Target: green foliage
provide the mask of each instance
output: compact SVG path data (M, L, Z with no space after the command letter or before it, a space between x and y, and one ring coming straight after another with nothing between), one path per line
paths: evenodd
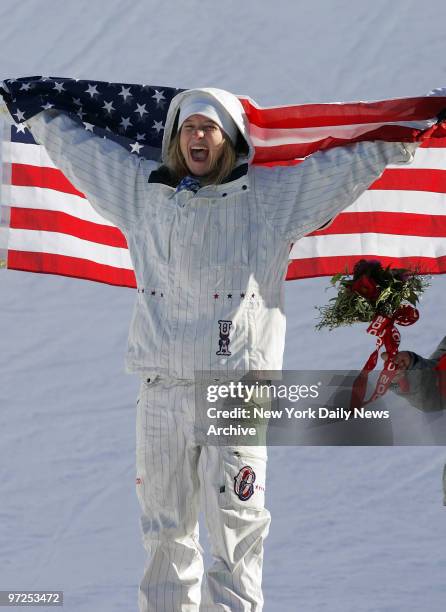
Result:
M330 299L329 304L321 307L316 307L320 315L319 323L315 326L317 330L327 327L331 330L335 328L360 322L371 322L377 314L391 318L401 305L410 304L415 307L422 293L429 286L428 277L407 269L392 269L388 266L383 268L380 262L375 260L359 260L354 268L353 275L345 273L338 273L331 278L331 285L338 289L337 296Z

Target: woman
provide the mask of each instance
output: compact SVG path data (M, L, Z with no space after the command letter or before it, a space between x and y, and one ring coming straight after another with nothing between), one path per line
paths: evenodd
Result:
M141 507L144 544L151 555L140 586L139 610L198 610L203 569L202 552L198 540L199 491L202 493L214 561L206 576L212 610L262 610L261 576L264 539L268 532L270 516L264 505L266 458L265 446L223 446L196 443L194 436L195 383L254 372L281 371L285 336L283 286L291 243L320 227L353 202L381 174L387 164L404 163L413 158L408 146L399 143L365 142L313 155L296 167L252 167L253 149L242 105L234 95L219 89L199 89L182 92L172 100L164 129L162 165L138 159L112 141L100 139L61 112L46 110L27 122L35 139L45 146L51 158L101 215L120 227L126 236L139 288L129 336L127 369L142 376L137 412L137 491Z

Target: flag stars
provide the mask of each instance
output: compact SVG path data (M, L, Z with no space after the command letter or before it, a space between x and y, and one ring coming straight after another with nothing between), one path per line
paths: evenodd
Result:
M17 117L17 118L19 122L22 122L25 118L24 113L19 109L17 109L16 113L13 114Z
M165 100L164 92L163 91L159 91L155 89L155 94L151 97L153 98L157 101L156 102L158 106L162 100Z
M84 92L87 93L93 98L97 95L99 95L99 92L97 91L97 87L95 84L94 86L90 84L86 91Z
M85 111L84 113L81 106L77 112L77 117L78 115L81 120L82 120L83 116L86 115Z
M129 117L122 117L121 120L120 125L125 129L123 130L127 130L129 126L132 126L132 124Z
M136 139L137 141L144 140L146 139L146 135L145 133L141 134L137 133L136 135Z
M40 107L44 110L48 110L55 107L54 106L54 105L48 102Z
M80 99L78 98L72 98L74 104L78 106L82 106L82 103Z
M131 93L130 92L130 87L126 88L123 85L121 88L121 92L117 95L122 96L124 102L126 102L128 97L133 97Z
M161 130L164 130L164 127L162 121L154 121L154 123L152 127L156 130L158 134L159 134Z
M83 124L85 128L85 130L93 132L94 130L94 125L88 122L83 122Z
M27 83L23 83L20 89L20 91L29 91L31 87L32 84L29 82Z
M113 111L117 110L113 107L113 101L109 101L111 102L105 102L102 108L109 114L111 115Z
M134 143L130 145L131 151L133 153L139 154L140 149L144 148L143 147L143 145L141 145L137 142Z
M27 128L26 124L24 123L20 123L15 125L16 131L18 133L25 133L25 131Z
M58 93L61 93L65 91L64 87L62 82L55 82L53 90L54 89L58 91Z
M144 114L148 114L148 112L146 109L146 104L141 105L137 103L137 109L133 112L141 114L140 115L141 119L143 118Z

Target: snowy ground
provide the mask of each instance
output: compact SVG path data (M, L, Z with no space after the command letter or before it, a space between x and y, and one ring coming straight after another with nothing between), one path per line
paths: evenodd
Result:
M0 329L2 364L0 376L0 589L63 589L68 612L124 612L136 610L136 591L144 560L138 525L139 511L134 490L134 403L138 380L123 374L123 357L134 292L82 281L7 271L0 275ZM398 0L307 2L302 0L226 2L98 0L67 0L62 4L54 0L2 1L0 9L0 78L40 74L190 87L210 85L253 96L260 104L385 98L423 93L446 82L445 3L441 0ZM446 509L441 506L441 469L446 454L441 446L422 447L283 447L270 449L267 503L274 519L266 546L264 573L265 610L273 612L439 612L444 609L446 557L445 538ZM285 364L286 368L359 368L371 350L371 341L360 328L328 333L314 333L314 305L326 302L327 278L287 283L286 294L289 323ZM443 334L445 278L437 278L424 298L421 322L404 331L404 346L429 354Z

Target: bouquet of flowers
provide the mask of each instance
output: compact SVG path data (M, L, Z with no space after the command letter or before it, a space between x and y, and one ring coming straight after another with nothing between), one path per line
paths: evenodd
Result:
M346 273L339 273L332 277L331 284L339 289L337 296L330 299L330 304L318 308L321 318L315 329L319 330L325 327L332 329L345 325L350 325L357 322L372 322L377 315L388 318L392 317L405 305L416 306L422 293L429 285L427 279L416 272L400 268L383 268L380 261L360 259L354 267L353 276Z
M415 307L421 295L429 284L426 278L416 272L405 269L388 267L383 268L380 261L360 259L355 265L352 276L346 273L333 276L331 280L332 285L338 287L338 295L330 300L331 304L318 308L322 317L316 327L319 331L324 327L331 329L344 325L350 325L357 322L370 322L366 332L376 337L376 347L368 359L353 385L351 403L351 407L361 407L376 400L386 392L397 372L398 367L394 359L398 352L400 341L400 334L395 325L408 326L416 322L420 315ZM375 390L369 400L365 401L368 373L375 368L380 350L383 345L389 356L378 379ZM404 379L400 379L398 383L403 390L406 383Z

